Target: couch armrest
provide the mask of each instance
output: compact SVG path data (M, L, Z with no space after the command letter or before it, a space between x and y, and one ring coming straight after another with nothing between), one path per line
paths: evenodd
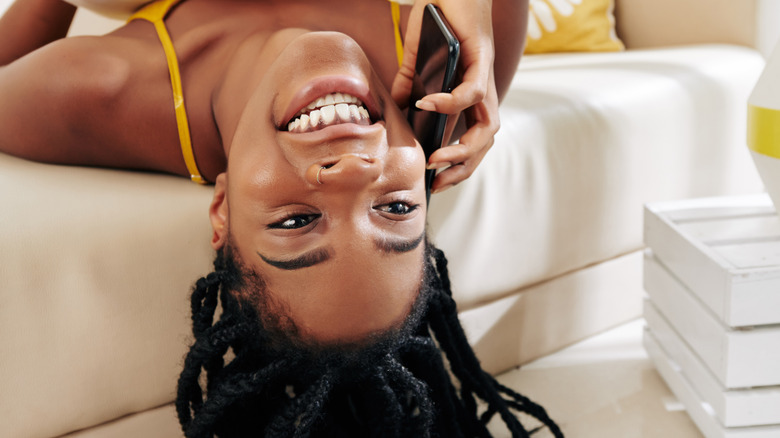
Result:
M638 48L707 43L724 43L748 46L757 49L766 57L772 49L780 36L780 28L774 22L780 15L780 1L770 0L616 0L616 21L619 35L629 48Z

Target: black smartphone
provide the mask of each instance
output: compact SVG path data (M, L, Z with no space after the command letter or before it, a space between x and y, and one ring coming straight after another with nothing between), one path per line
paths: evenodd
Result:
M439 113L420 110L415 107L415 103L426 95L441 92L451 92L459 78L457 72L458 61L460 52L460 43L439 9L434 4L427 4L424 10L413 83L408 114L408 120L416 137L421 144L427 161L433 152L442 147L448 125L448 115ZM426 199L429 200L431 188L436 170L426 170Z

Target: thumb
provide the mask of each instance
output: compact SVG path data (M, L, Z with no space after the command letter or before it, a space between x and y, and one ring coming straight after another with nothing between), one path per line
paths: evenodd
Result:
M410 57L405 55L403 64L400 68L393 81L391 89L391 96L400 109L404 109L408 106L412 91L413 85L413 81L415 72L414 68L414 64L408 65L406 61Z
M423 14L426 1L416 1L412 7L408 18L404 41L403 60L391 86L391 96L398 106L403 109L407 107L409 98L411 94L414 75Z

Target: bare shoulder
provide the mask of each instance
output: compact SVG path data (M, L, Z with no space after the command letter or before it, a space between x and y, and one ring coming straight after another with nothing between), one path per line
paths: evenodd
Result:
M122 143L122 131L127 130L126 107L133 107L131 99L137 92L137 83L144 80L144 75L138 73L144 71L148 62L148 49L144 40L109 35L101 37L78 37L59 40L41 48L0 69L0 95L5 96L0 102L0 129L4 134L0 140L0 151L38 161L68 164L78 164L125 167L122 162L115 162L121 149L110 145Z

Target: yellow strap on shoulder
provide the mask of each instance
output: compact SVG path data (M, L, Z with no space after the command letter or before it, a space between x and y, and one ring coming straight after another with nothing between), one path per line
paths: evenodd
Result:
M399 68L400 68L403 63L403 59L404 51L403 41L400 30L400 8L399 3L391 0L391 12L393 24L395 40L396 52Z
M164 17L173 5L181 0L162 0L149 4L138 11L129 19L144 19L151 22L154 26L163 48L167 63L171 82L176 120L183 159L192 181L202 184L208 183L202 177L195 161L187 115L184 103L183 90L178 62L173 44L168 31L164 23Z

